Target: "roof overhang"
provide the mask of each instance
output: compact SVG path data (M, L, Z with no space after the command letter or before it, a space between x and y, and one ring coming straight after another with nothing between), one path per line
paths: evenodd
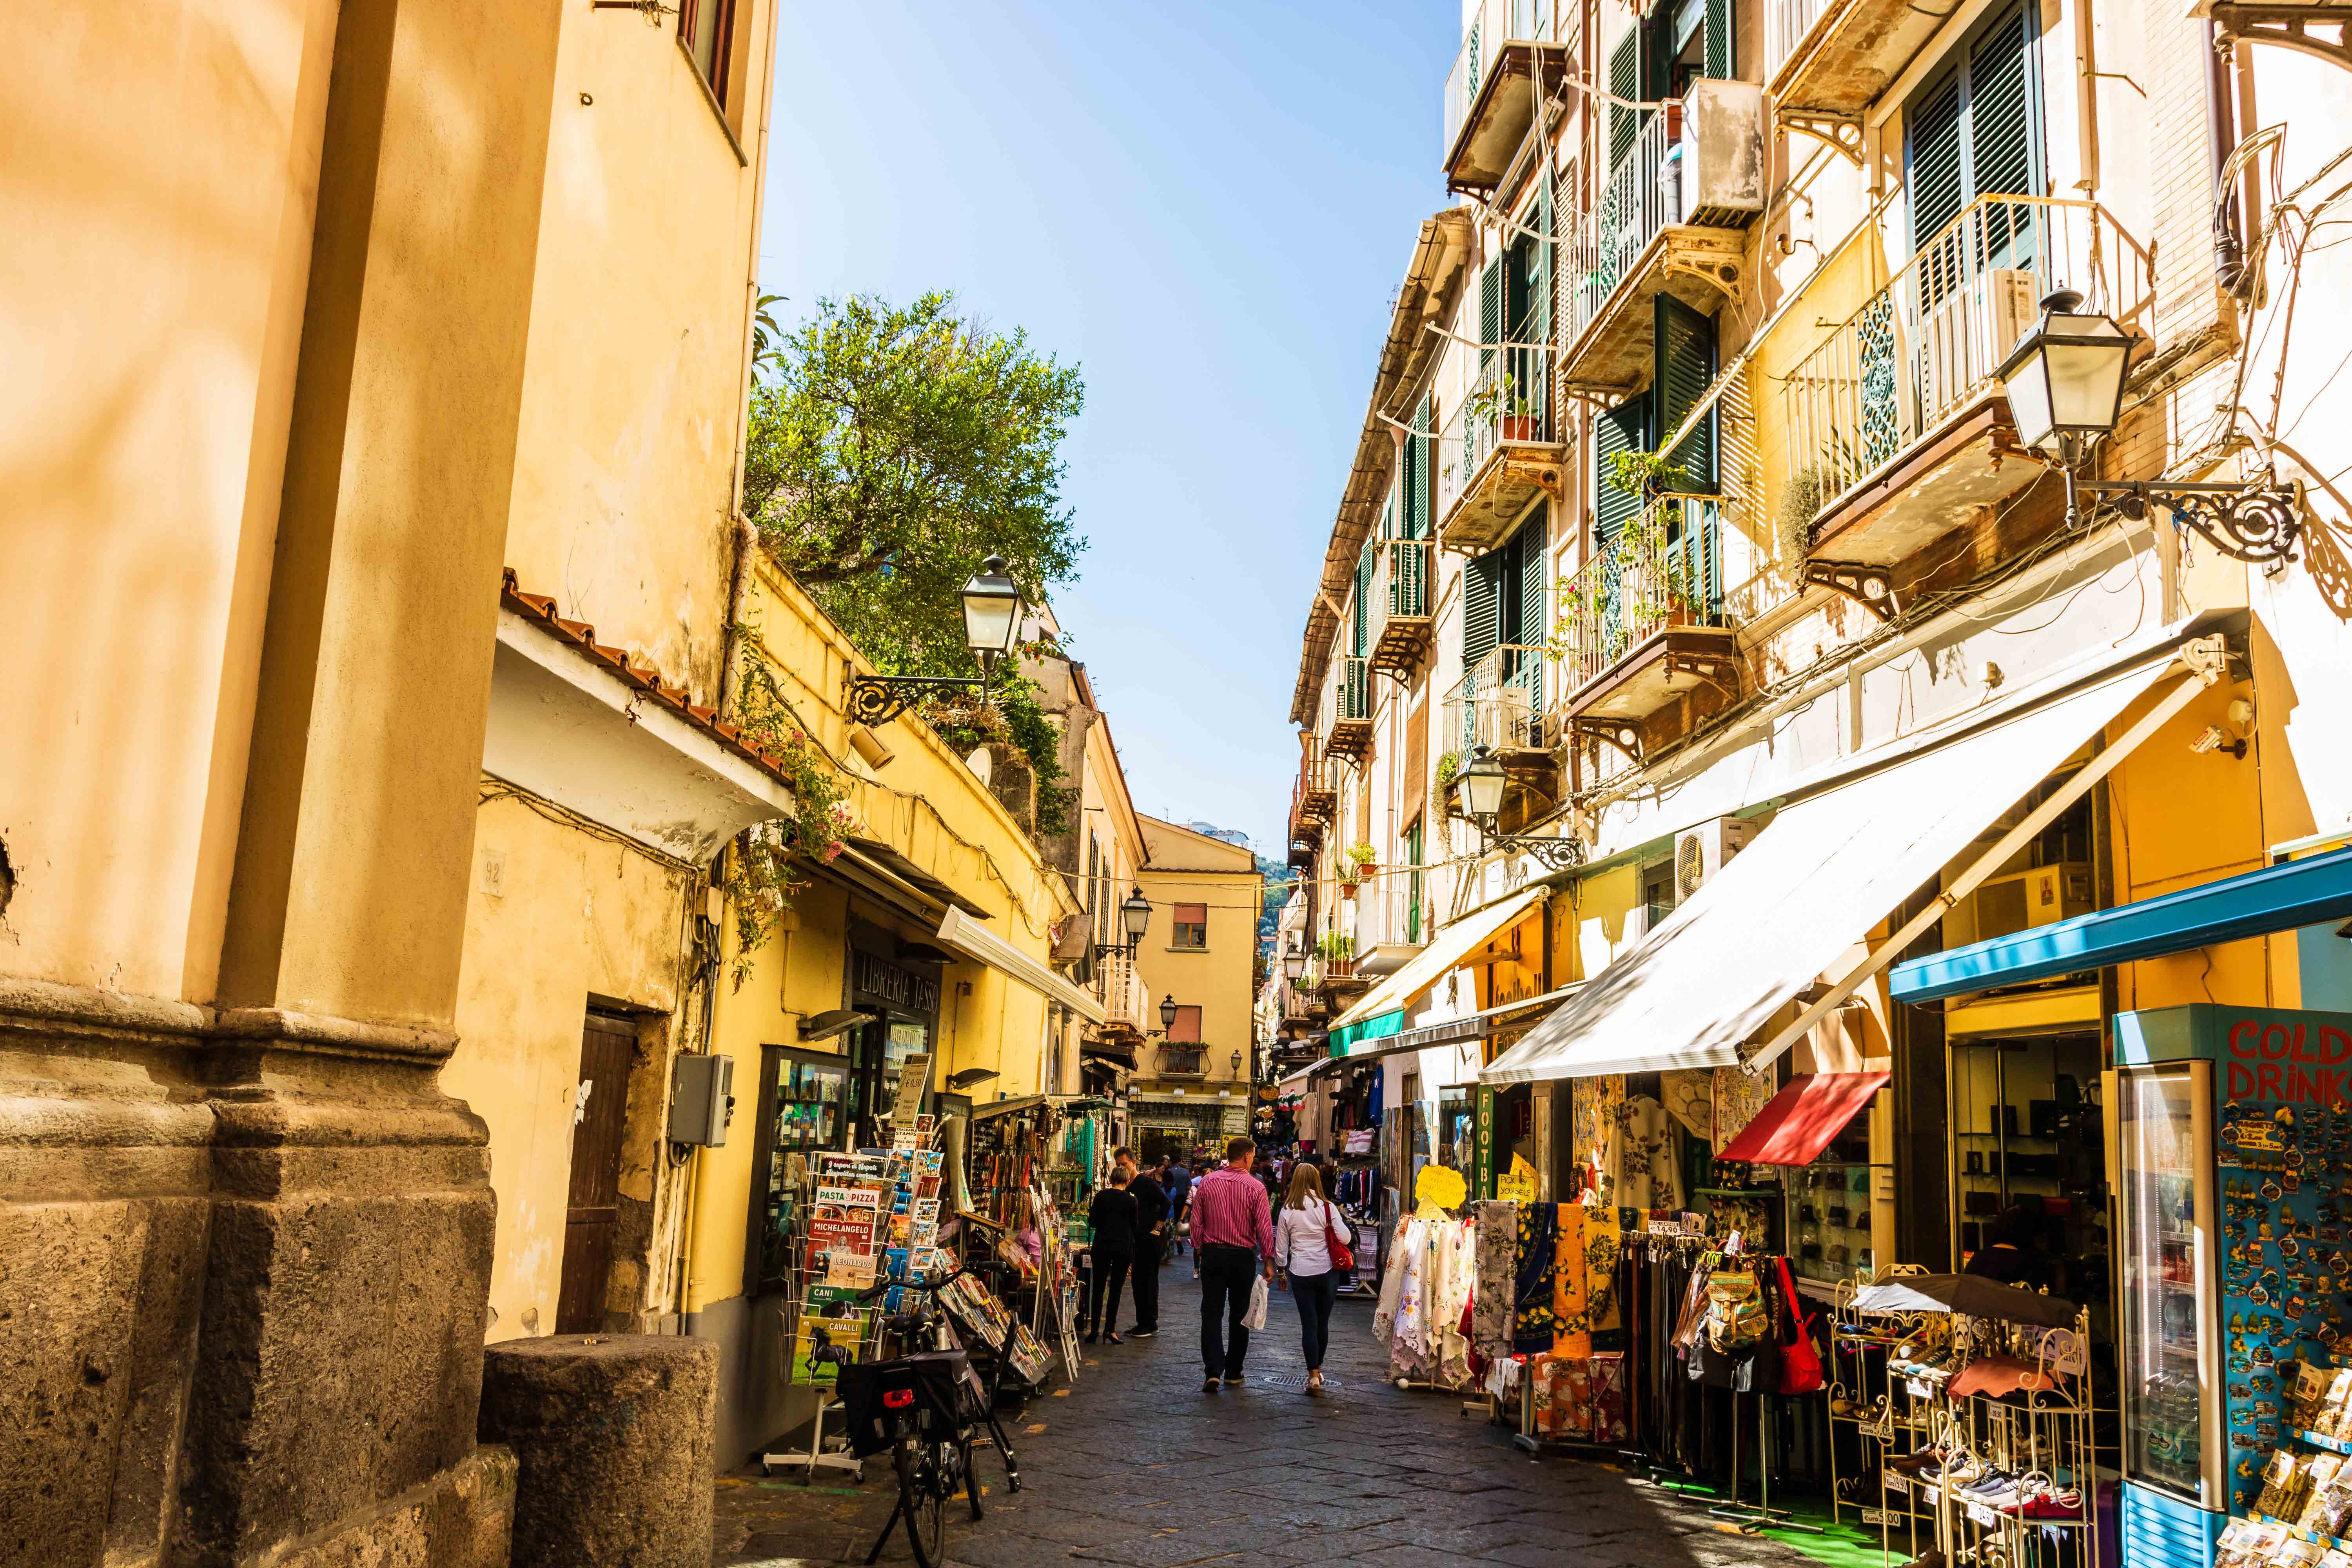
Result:
M507 606L500 607L482 771L676 860L707 866L727 841L750 826L792 814L793 799L787 785L724 742L709 725L668 702L649 700L642 684Z
M1315 721L1316 698L1339 625L1339 608L1350 590L1358 557L1376 519L1394 460L1395 438L1382 416L1394 416L1399 394L1418 385L1444 341L1427 326L1441 325L1469 260L1473 239L1470 207L1454 205L1424 219L1392 312L1353 462L1332 531L1320 580L1309 605L1290 720L1302 727Z

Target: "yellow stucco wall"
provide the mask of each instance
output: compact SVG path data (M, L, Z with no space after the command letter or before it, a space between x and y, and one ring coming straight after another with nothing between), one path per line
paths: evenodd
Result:
M0 690L0 834L18 885L0 927L0 973L199 1001L212 998L236 837L302 317L336 6L328 0L198 0L161 9L134 0L98 0L68 7L9 6L0 16L0 54L11 62L0 120L0 343L10 372L0 385L0 580L14 584L10 646L29 657Z
M491 1282L491 1339L553 1332L562 1267L583 1019L593 1000L647 1010L653 1040L673 1041L687 978L679 914L698 875L546 816L509 797L488 802L479 810L457 1021L461 1043L442 1074L443 1089L467 1101L489 1126L492 1184L498 1194L498 1235ZM625 1198L653 1202L656 1173L645 1160L625 1158L621 1186ZM500 894L487 893L483 866L497 858Z
M985 929L1045 963L1054 926L1076 907L1024 834L964 763L916 720L901 718L874 734L889 752L877 768L857 754L842 708L845 661L856 658L845 637L794 583L761 563L746 611L782 689L813 739L853 781L850 805L865 837L887 843L989 914ZM803 1017L843 1005L852 919L919 941L931 934L921 923L829 882L815 881L800 892L781 928L753 954L740 987L724 978L714 1017L712 1049L732 1057L738 1111L727 1146L696 1154L686 1310L698 1311L743 1292L749 1207L761 1200L764 1176L753 1169L762 1045L801 1047L796 1027ZM1038 993L982 964L961 961L941 971L932 1082L972 1066L993 1068L1000 1076L971 1090L976 1100L1037 1091L1043 1068L1048 1003ZM737 951L730 921L723 971L731 975Z
M1150 1026L1158 1026L1157 1008L1163 997L1202 1008L1201 1043L1207 1085L1230 1085L1247 1075L1251 1067L1256 914L1265 886L1252 851L1147 816L1139 817L1149 858L1139 875L1140 885L1153 907L1151 921L1138 949L1137 968L1151 996ZM1173 948L1173 904L1204 903L1208 930L1204 950ZM1153 1079L1150 1046L1139 1055L1138 1079ZM1237 1074L1233 1058L1237 1050L1242 1063Z

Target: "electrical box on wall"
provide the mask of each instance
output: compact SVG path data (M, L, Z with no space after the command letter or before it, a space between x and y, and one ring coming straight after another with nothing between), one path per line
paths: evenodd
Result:
M731 1093L732 1057L698 1054L679 1056L675 1065L668 1118L667 1140L672 1143L714 1147L724 1146L734 1101Z

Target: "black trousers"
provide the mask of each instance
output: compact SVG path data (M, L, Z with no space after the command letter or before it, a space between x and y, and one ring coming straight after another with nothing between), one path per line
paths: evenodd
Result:
M1321 1367L1328 1343L1328 1327L1341 1276L1334 1270L1317 1275L1289 1274L1289 1285L1300 1317L1302 1349L1307 1369L1314 1372Z
M1250 1333L1243 1321L1251 1302L1254 1278L1258 1274L1257 1255L1253 1247L1212 1244L1197 1248L1202 1283L1202 1345L1206 1376L1229 1377L1241 1375Z
M1136 1317L1134 1327L1138 1330L1156 1330L1158 1326L1159 1277L1162 1248L1161 1238L1147 1236L1139 1242L1131 1277Z
M1087 1314L1088 1333L1115 1331L1123 1286L1133 1260L1129 1256L1106 1256L1098 1252L1093 1255Z

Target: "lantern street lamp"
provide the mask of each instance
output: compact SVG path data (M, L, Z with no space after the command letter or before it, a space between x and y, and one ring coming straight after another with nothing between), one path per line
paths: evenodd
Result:
M1231 1052L1230 1060L1234 1077L1239 1079L1243 1059L1243 1053L1237 1048Z
M978 688L984 700L997 662L1013 654L1021 626L1023 601L1018 585L1008 576L1003 558L992 555L985 560L981 572L967 582L961 595L968 650L979 660L983 674L977 678L944 677L849 676L847 694L848 716L852 722L872 728L891 721L920 700L943 698L961 689Z
M1164 996L1159 1009L1163 1033L1171 1031L1179 1009L1171 994Z
M1503 765L1487 745L1475 746L1471 759L1454 777L1460 813L1477 826L1487 852L1498 849L1524 854L1553 871L1563 870L1582 863L1585 849L1580 840L1572 837L1503 836L1496 829L1508 777Z
M2106 315L2081 312L2082 295L2063 288L2044 297L2042 314L2009 353L1996 373L2003 386L2020 444L2052 458L2066 478L2068 525L2082 521L2080 495L2117 497L2116 509L2131 520L2145 518L2151 502L2168 510L2175 526L2193 529L2221 552L2242 562L2267 564L2292 561L2301 524L2302 486L2095 480L2082 478L2098 442L2118 426L2133 339Z
M1092 951L1097 958L1113 954L1122 954L1131 959L1148 930L1153 907L1137 885L1118 907L1120 940L1110 943L1096 943Z
M1303 977L1306 963L1306 955L1300 945L1297 935L1294 931L1283 956L1284 971L1288 980L1295 983Z

